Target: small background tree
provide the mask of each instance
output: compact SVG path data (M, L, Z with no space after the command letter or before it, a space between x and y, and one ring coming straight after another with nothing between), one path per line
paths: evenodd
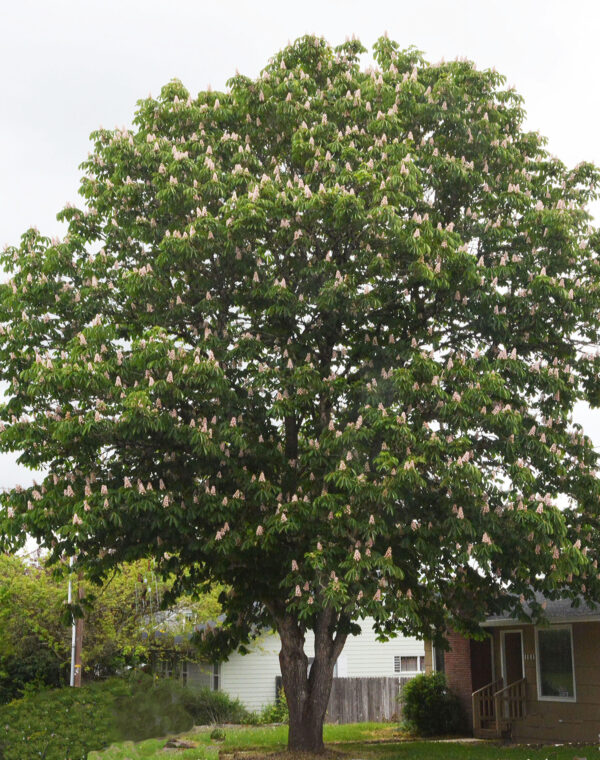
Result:
M41 483L3 495L3 529L9 543L19 543L28 532L50 549L53 561L72 554L91 579L100 580L122 562L153 555L163 575L177 578L172 594L223 584L224 625L204 643L223 655L271 626L282 640L280 660L290 714L290 748L322 751L322 728L335 661L363 616L372 615L381 637L401 631L439 639L447 626L472 633L485 613L505 609L517 614L528 599L534 617L543 613L532 593L597 596L599 491L594 448L570 415L577 401L599 402L599 237L585 205L596 196L598 171L587 162L570 169L546 153L541 136L524 130L522 101L498 74L462 60L430 66L419 53L382 37L374 47L376 67L361 70L359 41L332 48L322 39L306 36L275 55L256 80L236 74L226 92L203 91L194 99L177 80L138 105L132 129L98 130L81 182L82 205L60 212L69 229L63 240L49 240L31 229L1 259L10 276L0 295L0 376L9 384L0 447L20 454L20 463L46 472ZM307 629L315 633L315 659L308 676L304 640Z
M18 556L0 555L0 703L21 696L27 685L61 686L69 683L71 629L68 623L66 574L58 575L41 560L27 560ZM171 636L154 636L157 631L166 630L163 614L158 614L161 600L168 587L167 583L153 579L152 569L146 560L125 565L89 598L84 609L84 634L82 658L84 680L92 680L117 674L129 668L154 662L170 656L174 634L191 633L191 625L176 619L167 626ZM215 596L210 595L199 600L182 599L181 603L191 612L193 622L205 622L219 616L219 606Z

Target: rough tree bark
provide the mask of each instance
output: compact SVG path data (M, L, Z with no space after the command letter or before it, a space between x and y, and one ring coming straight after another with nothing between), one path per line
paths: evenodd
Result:
M324 751L323 734L323 725L331 690L335 663L345 643L346 635L338 632L336 636L334 627L337 616L332 611L326 610L321 615L315 629L315 657L308 675L308 659L304 651L305 635L297 620L288 615L277 621L282 645L279 656L284 689L289 711L288 750L320 753Z

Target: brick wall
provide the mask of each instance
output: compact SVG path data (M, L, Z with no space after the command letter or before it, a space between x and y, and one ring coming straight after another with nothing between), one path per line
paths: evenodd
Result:
M471 641L452 631L448 635L450 650L445 652L445 671L449 688L458 695L468 717L469 725L472 725L472 695L471 650Z

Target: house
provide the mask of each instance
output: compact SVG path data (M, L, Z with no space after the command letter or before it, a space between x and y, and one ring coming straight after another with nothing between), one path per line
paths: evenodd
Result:
M279 662L280 640L277 634L270 631L265 633L255 641L250 652L244 656L235 651L225 662L217 663L198 662L191 657L163 660L160 670L165 675L177 676L187 685L203 686L215 690L221 690L238 699L251 711L257 711L270 704L274 703L277 697L276 684L281 676ZM373 620L367 617L362 623L362 634L348 637L345 647L335 666L334 677L367 677L384 676L402 679L412 677L425 670L425 650L424 643L415 639L399 636L386 642L379 642L373 629ZM309 662L314 651L314 640L311 634L307 634L306 650Z
M486 636L484 641L470 640L450 631L449 637L450 651L437 652L430 642L426 643L426 670L444 670L450 688L457 693L472 723L474 736L483 738L504 737L519 742L597 742L600 732L600 609L594 609L583 602L574 607L569 600L545 600L541 597L536 601L545 602L547 623L543 625L527 624L507 615L489 617L482 626Z

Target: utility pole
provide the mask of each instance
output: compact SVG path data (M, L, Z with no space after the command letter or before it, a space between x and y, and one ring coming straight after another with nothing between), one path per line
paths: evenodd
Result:
M75 620L72 615L71 638L71 654L70 677L70 687L75 687L75 675L76 631L76 625ZM68 590L68 604L71 605L72 601L72 572L69 573ZM69 565L72 569L73 561L73 557L71 557L69 561Z
M74 681L73 685L76 687L81 687L82 671L82 665L81 661L83 642L83 632L84 622L82 617L78 617L75 622L75 641L74 664ZM81 584L82 574L80 573L78 577L78 597L80 600L83 596L83 588Z
M81 656L83 641L83 618L73 618L72 619L71 644L71 652L70 687L81 687L81 673L82 669L81 662ZM72 590L72 577L70 574L68 586L68 604L71 604L73 595ZM83 589L81 585L82 574L78 574L78 597L80 600L83 596ZM73 563L72 556L69 563L71 568Z

